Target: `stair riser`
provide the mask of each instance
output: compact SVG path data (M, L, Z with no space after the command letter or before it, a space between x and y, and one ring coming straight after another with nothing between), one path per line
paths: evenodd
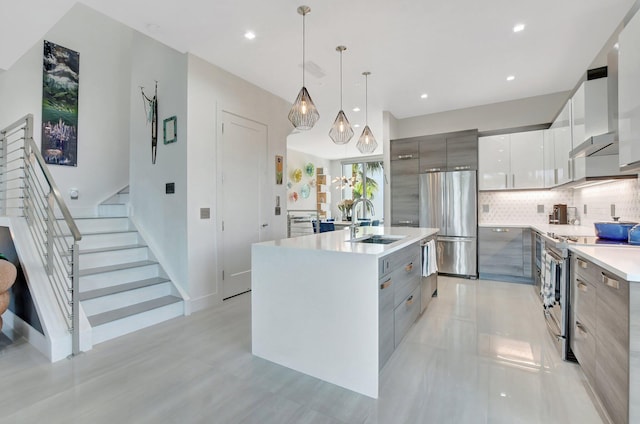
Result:
M148 248L144 247L139 248L122 250L116 250L104 252L80 255L80 265L81 269L85 269L112 265L129 262L134 262L149 259L149 253Z
M88 300L82 301L81 304L87 315L90 316L139 303L171 294L171 287L169 282L141 288Z
M92 328L92 343L96 344L154 325L182 315L184 314L184 302L176 302L176 303L158 308L152 310L98 326Z
M121 231L131 229L129 218L110 218L104 217L102 218L80 219L75 220L77 226L81 233L98 232Z
M126 216L129 212L128 205L118 204L102 204L98 206L98 216L102 216L106 217L111 216Z
M81 249L89 249L131 245L139 243L139 236L137 232L127 232L125 233L102 234L98 235L83 235L83 238L80 240L79 245Z
M85 276L80 277L80 291L86 291L115 286L121 284L155 277L159 276L159 268L157 264L135 268Z

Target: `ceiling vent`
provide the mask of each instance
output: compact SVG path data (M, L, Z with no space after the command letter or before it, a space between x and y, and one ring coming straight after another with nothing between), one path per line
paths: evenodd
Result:
M322 68L319 65L312 61L306 61L304 64L307 73L314 77L318 79L323 79L326 75ZM300 67L304 66L301 63Z

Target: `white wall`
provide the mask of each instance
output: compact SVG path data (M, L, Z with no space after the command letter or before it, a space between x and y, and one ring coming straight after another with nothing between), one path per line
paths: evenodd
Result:
M557 114L568 98L569 92L561 92L511 101L510 101L432 114L403 119L396 119L390 126L390 139L397 139L425 135L436 134L471 129L482 131L505 129L537 124L550 123Z
M316 176L316 172L311 176L306 175L305 170L305 165L309 163L313 164L315 168L324 168L325 174L329 175L329 183L336 175L332 173L330 168L331 164L330 160L291 149L287 149L287 157L285 171L284 184L291 183L292 187L287 190L287 209L304 210L316 210L317 206L317 193L315 184ZM291 177L292 173L295 169L301 169L303 174L301 181L297 183L293 182ZM301 195L301 189L304 184L310 185L310 194L308 198L304 199ZM295 191L298 195L298 200L293 202L291 195ZM331 203L336 202L332 192L331 197Z
M193 55L188 55L188 130L189 136L187 156L188 166L187 172L188 186L187 213L188 221L188 260L189 267L188 290L192 298L192 309L196 310L221 301L221 280L220 253L218 242L221 238L219 221L218 184L220 177L218 143L220 136L220 115L224 111L267 125L268 146L266 194L262 200L268 226L264 234L265 239L286 238L286 178L282 185L275 185L275 155L286 156L286 140L292 129L287 117L291 104L280 98L221 69ZM199 220L200 207L211 207L212 220ZM281 216L275 216L275 196L280 196L282 211Z
M129 91L132 30L78 3L47 33L45 39L80 53L79 90L78 167L50 165L49 168L70 209L77 214L94 214L96 205L116 192L129 182ZM34 115L34 139L39 146L41 139L43 40L40 40L19 60L8 70L0 74L0 128L29 113ZM80 199L70 201L69 188L79 188Z
M187 197L187 56L136 32L132 41L132 55L131 78L128 87L130 106L130 193L132 216L143 236L175 283L188 289ZM151 162L151 124L147 122L140 89L143 85L146 95L153 96L154 83L158 80L158 140L156 165ZM163 141L162 120L172 116L177 116L177 142L165 145ZM165 194L165 183L175 182L175 194Z

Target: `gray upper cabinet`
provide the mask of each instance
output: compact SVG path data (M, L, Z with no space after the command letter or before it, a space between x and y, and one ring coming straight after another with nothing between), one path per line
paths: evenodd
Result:
M446 137L442 136L428 136L419 142L420 164L420 173L443 171L447 169L447 150Z
M419 159L419 144L417 139L409 139L407 140L398 140L391 143L390 148L390 158L392 161L401 160Z
M475 134L453 137L447 137L446 141L447 155L447 166L448 170L478 170L478 136L476 132Z

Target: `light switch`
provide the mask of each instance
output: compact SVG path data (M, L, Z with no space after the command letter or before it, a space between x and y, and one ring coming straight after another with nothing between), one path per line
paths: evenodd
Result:
M482 207L482 212L484 213L488 213L489 211L489 205L487 204L483 204Z
M210 219L210 208L200 208L200 219Z

